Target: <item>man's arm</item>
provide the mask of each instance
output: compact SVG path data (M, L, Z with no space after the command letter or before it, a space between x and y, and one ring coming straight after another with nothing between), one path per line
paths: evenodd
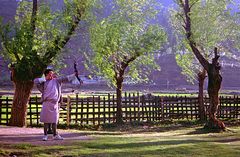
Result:
M35 85L36 84L40 84L46 81L45 78L37 78L35 79L34 80Z
M46 81L45 78L37 78L35 79L34 80L34 84L35 82L36 86L41 93L43 93L44 89L44 82Z
M65 83L73 81L75 78L76 80L76 78L75 74L71 74L71 75L64 76L62 77L58 77L57 80L59 83Z

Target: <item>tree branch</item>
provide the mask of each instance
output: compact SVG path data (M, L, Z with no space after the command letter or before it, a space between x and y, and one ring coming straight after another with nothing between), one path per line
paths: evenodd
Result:
M191 4L190 9L196 4L199 0L197 0Z
M212 59L212 63L216 68L218 70L222 69L221 68L220 64L219 64L218 60L220 56L219 54L218 56L218 50L216 46L214 49L214 58Z
M17 61L20 61L20 58L16 52L17 51L12 52L8 49L10 48L8 48L10 39L6 38L8 37L8 31L7 33L5 32L4 31L4 35L2 31L1 36L3 43L2 43L5 50L10 54L12 53L15 57Z
M16 52L15 50L14 52L12 52L14 55L18 63L20 60L20 58ZM9 49L6 47L4 48L9 52L7 53L11 53Z
M185 21L184 15L180 14L178 14L182 19L184 22L185 25L186 23L186 19Z
M33 0L33 6L31 20L31 27L32 35L33 35L36 28L36 24L37 14L38 5L37 0Z
M62 41L59 36L55 39L54 43L54 47L49 48L48 52L45 54L45 58L48 60L51 60L57 53L59 51L65 46L70 39L72 35L75 31L78 25L81 20L82 14L83 11L81 11L78 9L77 15L73 17L73 21L72 21L70 29L69 29L67 34Z
M125 70L129 64L135 60L136 58L137 60L137 57L141 56L139 55L141 54L136 51L135 55L131 57L128 59L126 55L124 58L125 59L122 63L122 68Z
M187 40L188 40L191 48L195 56L196 56L200 63L204 68L204 69L208 71L209 63L203 56L200 52L193 38L192 39L191 20L190 16L191 12L191 9L189 4L189 0L185 0L184 8L183 8L186 20L186 23L185 28ZM182 0L178 0L181 2L182 2Z
M179 0L179 3L184 10L184 4L183 0Z
M33 0L32 6L33 4L32 9L31 21L30 26L30 37L28 41L29 41L29 44L32 49L33 45L33 42L34 34L36 27L37 13L38 8L38 4L37 0Z

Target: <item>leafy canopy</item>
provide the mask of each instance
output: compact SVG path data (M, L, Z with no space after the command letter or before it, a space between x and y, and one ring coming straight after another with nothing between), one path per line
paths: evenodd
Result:
M236 18L231 13L231 6L230 8L231 1L227 0L189 0L191 8L191 14L190 14L192 29L192 39L196 44L203 56L209 61L213 57L213 53L214 47L219 47L221 51L226 51L225 55L226 53L229 57L233 56L225 48L226 43L233 42L236 40L235 34L236 26ZM196 79L197 73L201 70L201 66L196 59L191 51L192 51L185 36L184 24L186 19L185 20L184 11L180 0L175 0L175 3L178 4L178 10L171 10L171 17L172 25L175 29L177 37L178 45L178 50L176 56L176 60L179 66L182 67L182 73L187 76L188 80L192 82Z
M38 2L38 6L35 10L37 14L33 16L33 2L24 0L18 3L18 7L16 12L15 21L6 25L1 22L0 29L0 36L2 43L3 51L0 52L4 57L14 64L14 69L16 76L17 80L31 80L41 75L44 69L48 65L54 61L61 50L70 38L74 31L77 26L78 22L83 19L90 14L91 8L95 3L95 0L70 0L72 1L65 0L61 7L56 7L56 2L50 1L52 2L40 1Z
M138 81L148 78L142 74L149 72L152 67L156 69L160 68L154 63L154 53L158 52L165 41L166 37L164 30L158 25L151 23L159 10L159 3L154 0L140 0L136 1L124 0L118 0L106 7L112 6L111 15L97 20L91 24L90 31L90 44L93 51L87 55L90 61L89 65L93 65L92 70L97 74L106 78L109 82L115 86L117 79L124 75L126 73L133 79Z

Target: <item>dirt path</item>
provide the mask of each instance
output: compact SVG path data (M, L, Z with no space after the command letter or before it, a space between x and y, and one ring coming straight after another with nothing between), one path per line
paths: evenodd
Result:
M72 130L64 130L58 129L58 133L65 139L63 140L54 140L52 139L52 135L49 135L49 140L47 141L42 141L43 133L43 129L41 128L24 128L14 127L4 126L0 126L0 143L3 144L10 144L27 143L35 145L68 145L73 142L75 141L84 140L91 140L92 138L80 132Z

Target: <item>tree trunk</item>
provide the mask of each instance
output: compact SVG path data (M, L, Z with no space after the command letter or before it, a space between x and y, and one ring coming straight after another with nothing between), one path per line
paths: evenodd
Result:
M225 124L221 121L217 119L217 114L219 103L219 93L218 95L221 86L222 78L220 74L215 74L214 72L210 72L212 71L211 69L208 73L209 80L208 87L208 91L210 102L210 106L208 112L209 110L209 121L206 125L206 127L214 129L223 130L225 129Z
M207 71L208 75L208 92L210 100L209 119L209 123L205 125L211 128L216 128L221 130L225 129L225 127L224 123L219 120L217 120L216 116L219 103L218 93L220 89L222 80L222 78L220 74L220 66L218 60L220 56L217 53L217 48L214 49L215 56L212 60L212 64L211 65L205 57L201 54L199 49L198 48L197 44L192 36L191 14L191 10L192 6L190 5L189 0L179 0L180 3L179 3L182 8L184 12L184 17L183 15L184 20L184 24L183 26L185 30L187 40L189 41L189 44L195 56L206 71Z
M206 120L206 115L204 103L204 93L203 95L204 89L204 81L206 77L206 71L204 68L202 71L198 73L199 89L198 97L199 103L199 117L201 122L202 120L202 122Z
M218 55L217 54L217 49L216 47L214 51L215 55L215 56L212 61L212 64L210 64L208 70L207 69L208 75L208 92L210 101L209 116L209 121L206 125L206 127L213 129L221 130L225 130L225 124L221 121L217 119L217 114L219 103L219 94L218 94L221 87L222 80L222 76L220 74L220 66L218 60L220 56Z
M27 107L27 106L30 96L30 94L34 84L33 81L14 81L15 89L15 90L12 107L11 112L10 125L13 126L23 127L26 126Z
M116 122L117 124L121 124L125 123L123 121L122 106L122 90L123 76L121 76L117 78L117 87L116 91L117 95L117 109Z

